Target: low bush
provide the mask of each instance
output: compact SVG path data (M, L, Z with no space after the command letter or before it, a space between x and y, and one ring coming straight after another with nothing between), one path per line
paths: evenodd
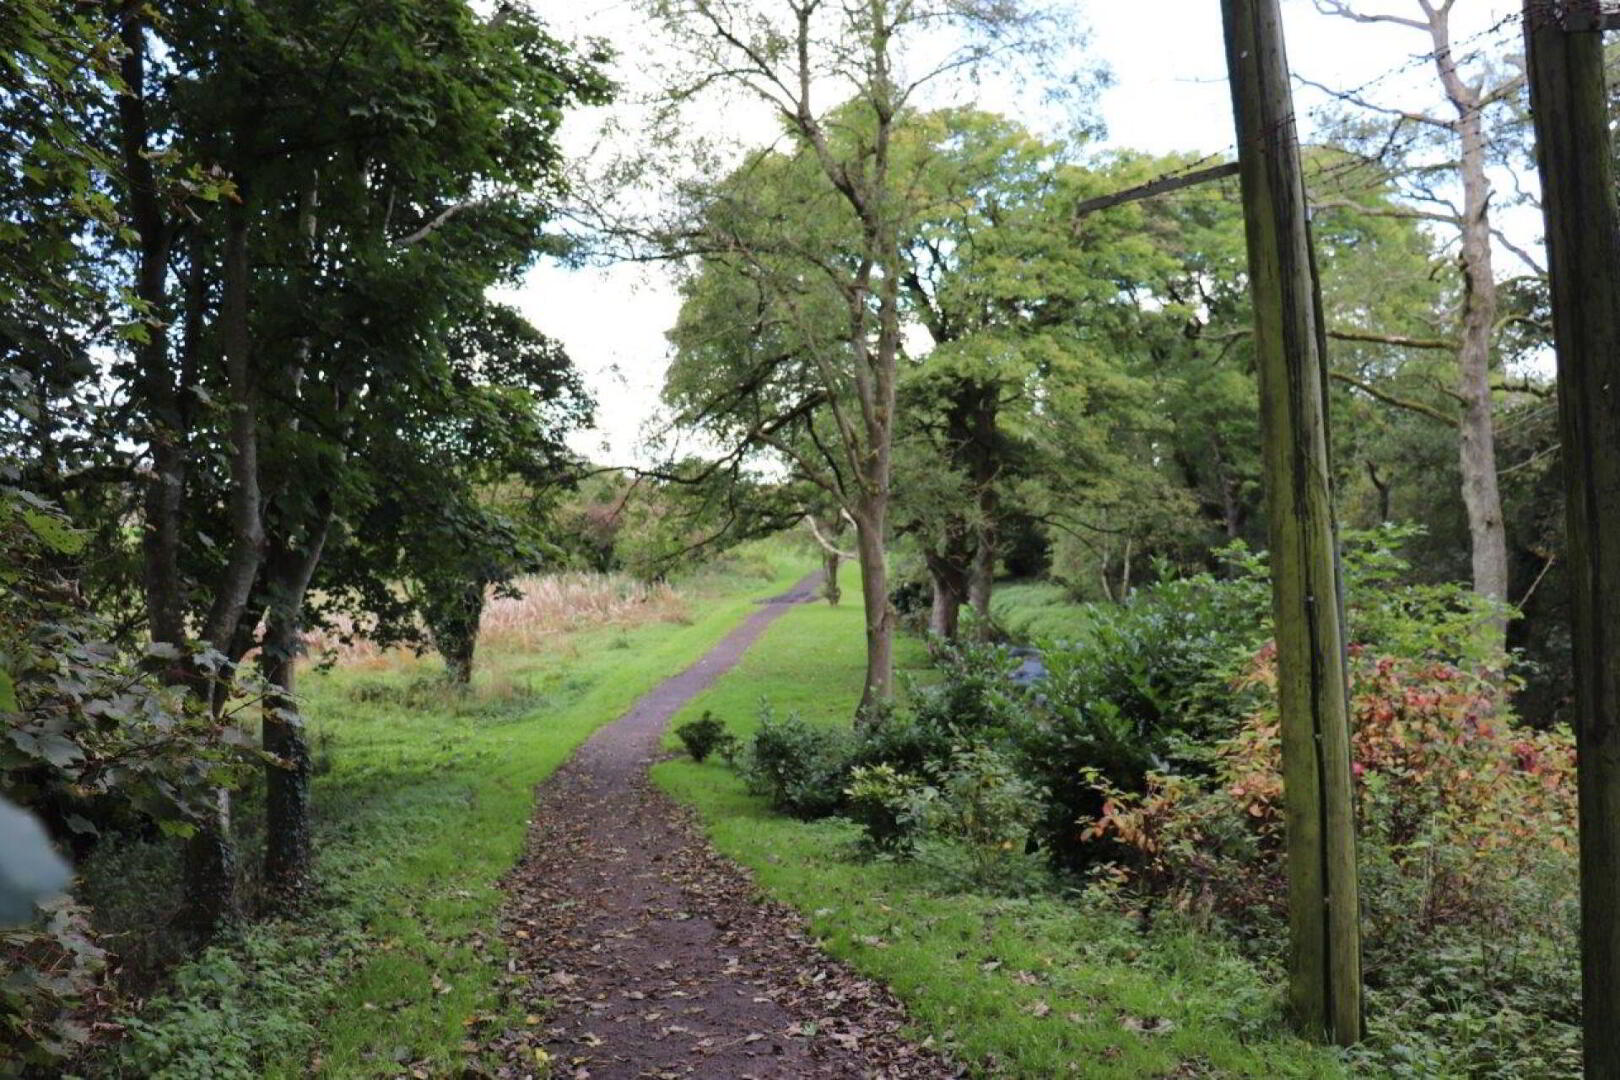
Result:
M716 752L729 759L735 755L738 745L738 739L727 730L724 723L706 709L701 717L678 726L675 732L690 756L700 763Z
M959 748L936 789L928 789L928 796L920 802L920 812L931 831L958 842L971 861L971 876L976 885L993 886L1009 878L1008 867L1023 858L1030 833L1038 819L1042 792L1017 772L1013 761L992 748L980 746Z
M108 1072L161 1080L190 1080L195 1077L246 1080L264 1075L266 1054L293 1054L315 1043L316 1029L312 1019L316 1005L333 991L359 943L354 931L321 921L317 926L297 929L283 924L253 925L226 946L210 947L192 961L176 969L172 984L142 1010L141 1016L124 1020L125 1040L108 1055Z
M899 771L889 763L855 767L851 773L849 786L845 790L847 815L863 828L862 847L872 853L900 856L910 856L926 827L927 793L933 791L919 775Z
M766 798L775 810L808 819L828 816L840 810L850 766L850 737L841 732L812 725L793 713L779 719L766 707L760 725L746 751L742 769L752 791Z

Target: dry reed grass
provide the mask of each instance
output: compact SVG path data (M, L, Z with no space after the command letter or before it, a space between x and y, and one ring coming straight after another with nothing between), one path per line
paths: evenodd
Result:
M492 596L486 605L481 626L480 648L504 651L532 651L552 643L560 635L579 630L602 627L628 628L658 621L683 622L690 619L687 598L668 584L643 582L622 574L571 572L523 577L513 583L522 595L515 597ZM304 635L309 656L316 659L332 654L339 666L373 669L388 666L410 653L401 649L386 650L353 631L353 623L341 618L333 632L316 631ZM341 640L346 634L354 639L346 644Z

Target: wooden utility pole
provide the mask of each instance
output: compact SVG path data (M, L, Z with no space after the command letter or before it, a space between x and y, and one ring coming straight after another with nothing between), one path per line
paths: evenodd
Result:
M1325 341L1278 0L1222 0L1237 137L1259 376L1280 698L1291 949L1290 1001L1296 1022L1307 1036L1349 1045L1362 1036L1359 918L1348 728L1349 694L1336 525L1331 495L1327 437Z
M1572 613L1578 759L1585 1076L1599 1080L1620 1079L1620 231L1613 176L1601 30L1608 21L1594 0L1525 0L1525 19L1530 95L1538 148L1557 356L1562 454L1566 485L1567 557Z

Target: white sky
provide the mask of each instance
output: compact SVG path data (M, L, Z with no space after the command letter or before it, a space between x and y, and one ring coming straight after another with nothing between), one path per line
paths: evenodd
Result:
M1214 153L1230 149L1233 139L1218 0L1073 0L1092 32L1090 52L1111 67L1114 82L1098 103L1109 133L1105 146L1148 151ZM622 266L606 270L571 270L549 265L534 269L521 288L509 296L540 329L560 340L585 374L598 400L598 429L573 440L577 449L606 464L637 462L641 428L654 411L667 360L664 331L673 324L679 305L668 279L656 268ZM1443 114L1431 63L1411 60L1430 49L1426 35L1404 27L1362 25L1318 13L1310 0L1283 0L1291 64L1296 74L1334 87L1358 87L1397 68L1367 93L1378 100L1408 108L1431 108ZM620 80L635 85L635 61L653 48L630 0L580 0L561 13L536 0L535 6L561 36L604 36L617 46L621 59ZM1517 23L1499 24L1521 7L1520 0L1455 0L1453 35L1458 55L1486 46L1505 52L1518 50ZM582 112L569 120L564 142L576 155L590 148L603 117ZM1358 0L1365 10L1416 15L1418 0ZM1539 238L1534 213L1520 214L1507 230L1528 247ZM1320 93L1298 88L1296 102L1307 138ZM982 105L1016 116L1016 104L984 100ZM736 123L736 116L714 119L717 131ZM1043 117L1021 116L1033 128L1044 128ZM1498 260L1505 270L1512 258L1505 253Z

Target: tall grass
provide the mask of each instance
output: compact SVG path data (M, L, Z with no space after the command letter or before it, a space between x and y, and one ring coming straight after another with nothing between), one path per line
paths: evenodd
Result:
M516 584L520 597L493 598L486 608L480 630L485 643L506 647L530 648L557 634L590 627L607 626L626 628L656 621L684 624L691 621L688 598L670 584L643 582L623 574L567 573L522 578Z
M566 572L522 577L513 582L517 596L490 595L481 622L480 647L526 651L535 649L566 633L598 627L630 628L654 622L688 623L691 619L689 597L671 584L643 582L623 573ZM339 616L330 628L307 632L304 641L311 658L333 657L341 666L370 666L386 661L388 652L369 638L346 617Z

